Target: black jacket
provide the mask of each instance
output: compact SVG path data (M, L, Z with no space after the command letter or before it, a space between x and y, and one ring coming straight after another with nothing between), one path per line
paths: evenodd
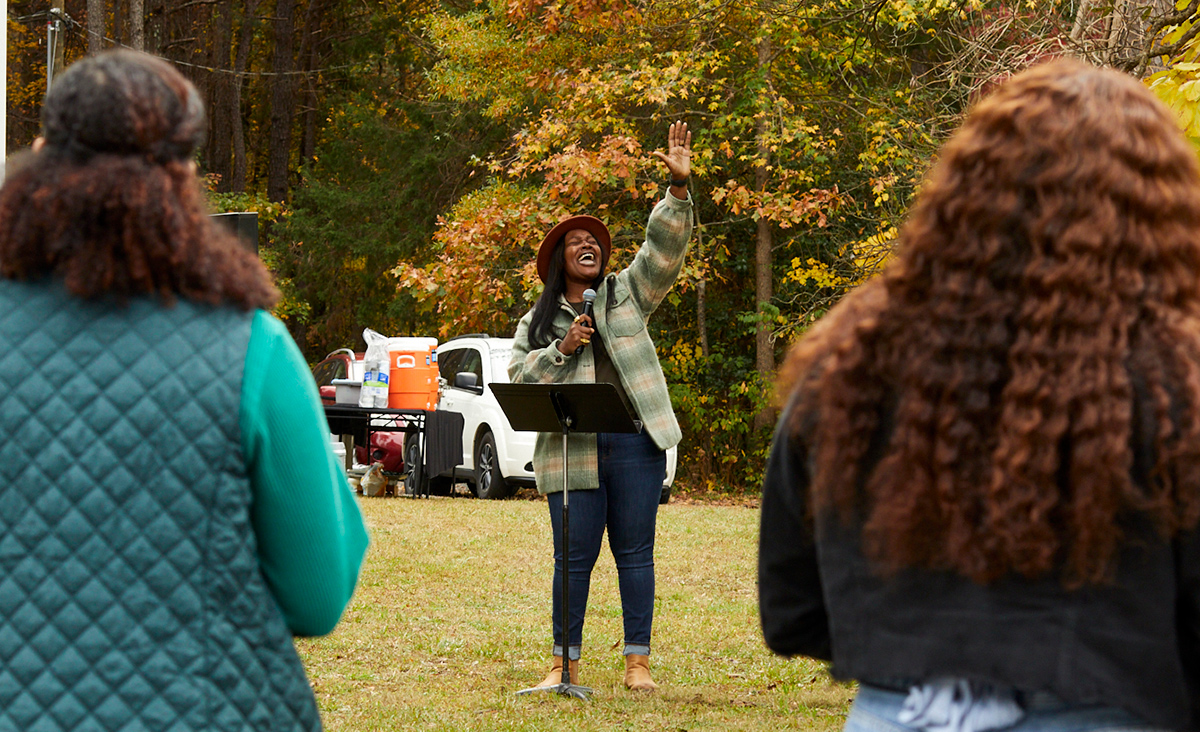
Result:
M760 616L767 645L779 655L803 655L830 661L835 678L914 683L940 676L957 676L993 682L1027 692L1050 691L1069 703L1119 706L1154 724L1176 729L1200 730L1200 542L1195 531L1168 544L1146 523L1131 518L1125 529L1129 540L1120 554L1113 583L1069 591L1055 578L1033 581L1012 577L984 587L954 573L909 569L885 579L875 572L861 553L858 526L845 526L835 517L810 520L807 503L809 478L806 444L788 434L789 413L783 415L777 429L763 487L759 557ZM1148 466L1147 442L1135 439L1135 462Z

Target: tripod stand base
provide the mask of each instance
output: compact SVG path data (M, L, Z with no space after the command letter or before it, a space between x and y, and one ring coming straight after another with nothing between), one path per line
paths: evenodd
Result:
M567 683L560 683L556 685L548 686L532 687L515 692L517 696L526 695L541 692L555 693L562 696L566 696L587 701L594 690L591 688L579 685Z

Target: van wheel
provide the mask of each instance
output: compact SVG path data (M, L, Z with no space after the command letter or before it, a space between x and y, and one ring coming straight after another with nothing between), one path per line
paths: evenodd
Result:
M415 433L405 433L403 486L405 495L414 496L420 495L422 491L422 458L420 446L419 435Z
M474 463L475 467L474 488L476 496L485 499L501 499L509 496L509 489L499 467L498 455L493 434L485 431L476 442Z

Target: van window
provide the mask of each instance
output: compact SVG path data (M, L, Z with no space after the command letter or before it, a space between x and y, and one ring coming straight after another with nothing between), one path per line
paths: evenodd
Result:
M464 349L456 349L438 353L438 362L439 374L443 380L452 385L454 381L455 368L462 359L464 353Z
M480 352L472 348L466 348L461 350L462 358L455 369L455 373L474 373L476 376L476 384L481 387L484 386L484 379L482 369L482 360Z

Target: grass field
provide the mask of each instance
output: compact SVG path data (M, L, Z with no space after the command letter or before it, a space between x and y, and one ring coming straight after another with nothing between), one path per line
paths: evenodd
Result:
M541 500L482 501L463 498L419 499L359 498L373 538L356 595L337 630L329 637L298 641L328 730L571 730L840 730L853 688L832 681L820 663L775 658L764 646L758 626L755 581L758 511L744 507L672 503L660 509L656 552L657 584L652 670L661 691L651 694L629 692L622 687L621 622L615 568L606 547L594 573L585 632L580 682L597 690L591 701L583 702L550 694L516 697L513 692L540 682L551 658L549 610L552 557L547 504Z

